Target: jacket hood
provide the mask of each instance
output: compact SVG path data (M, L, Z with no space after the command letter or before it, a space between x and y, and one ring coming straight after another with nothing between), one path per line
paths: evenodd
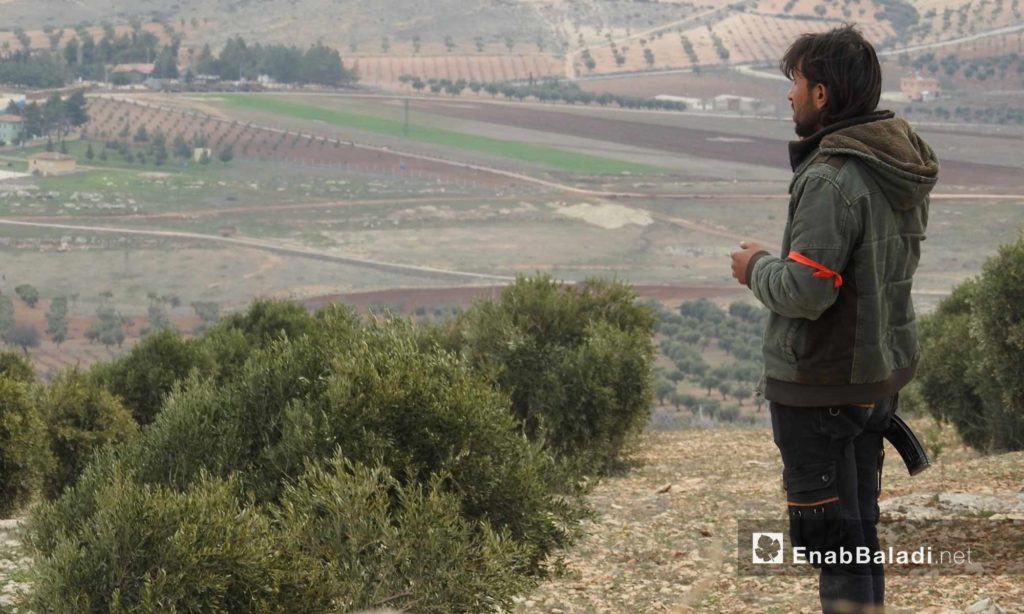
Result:
M908 210L922 205L937 181L939 166L938 161L932 149L903 118L890 117L849 126L824 135L819 144L821 153L828 155L844 155L856 157L862 160L889 199L895 209Z

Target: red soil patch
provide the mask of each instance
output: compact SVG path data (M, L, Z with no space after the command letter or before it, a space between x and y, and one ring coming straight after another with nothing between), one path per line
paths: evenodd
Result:
M147 322L146 317L131 317L124 326L125 340L120 348L114 346L107 348L100 344L88 341L84 334L98 319L94 317L71 314L68 318L68 331L67 340L59 346L53 343L45 332L47 324L45 316L50 307L50 300L42 300L33 308L28 307L24 302L15 297L13 301L15 308L15 322L34 326L40 335L40 346L29 349L29 356L38 376L46 378L52 377L57 371L73 367L85 369L98 362L109 361L128 352L139 341L141 333ZM192 331L202 322L196 315L171 314L172 325L180 331ZM5 349L20 350L16 347L9 347Z

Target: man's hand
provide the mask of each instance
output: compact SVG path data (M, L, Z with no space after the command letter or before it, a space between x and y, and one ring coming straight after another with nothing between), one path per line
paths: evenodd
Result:
M732 276L742 285L747 285L746 273L749 261L754 254L764 249L759 244L749 241L743 241L739 243L741 250L731 253L732 265Z

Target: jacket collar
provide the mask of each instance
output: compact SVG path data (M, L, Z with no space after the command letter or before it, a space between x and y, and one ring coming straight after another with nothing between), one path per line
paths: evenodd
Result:
M794 172L798 169L801 163L812 152L818 148L823 138L829 134L853 126L874 121L894 118L895 114L891 111L882 110L865 115L844 120L825 127L807 138L788 143L791 166Z

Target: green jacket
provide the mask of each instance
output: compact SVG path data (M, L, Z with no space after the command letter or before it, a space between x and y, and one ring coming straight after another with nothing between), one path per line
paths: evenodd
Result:
M793 406L816 406L873 402L900 390L913 376L919 352L911 290L927 225L929 194L938 177L938 163L932 150L906 123L889 112L876 113L835 124L802 141L790 143L790 155L794 169L787 220L780 258L760 251L751 258L747 270L747 282L756 297L771 311L763 339L765 371L763 390L766 399Z

